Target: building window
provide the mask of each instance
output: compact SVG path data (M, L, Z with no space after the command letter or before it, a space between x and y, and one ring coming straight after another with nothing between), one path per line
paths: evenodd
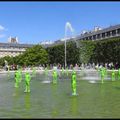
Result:
M89 40L92 40L92 36L91 37L90 35Z
M96 38L96 35L93 35L93 40L97 39Z
M116 30L113 30L112 32L112 36L115 36L116 34Z
M100 34L97 34L97 39L100 39Z
M117 34L120 34L120 29L117 29Z
M110 36L110 32L107 32L106 36L109 37Z
M105 38L105 33L102 33L102 38Z
M85 40L88 40L88 37L86 37Z

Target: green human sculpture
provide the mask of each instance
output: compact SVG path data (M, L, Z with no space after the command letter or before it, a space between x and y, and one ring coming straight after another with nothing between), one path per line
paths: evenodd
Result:
M30 83L31 77L29 73L27 71L25 74L25 87L26 87L24 92L30 92Z
M52 76L53 76L53 84L56 84L57 82L57 73L54 69Z
M120 67L118 70L118 80L120 80Z
M107 68L104 68L105 75L107 76Z
M104 68L101 68L100 72L101 70L100 74L101 72L101 80L103 85L104 82L105 72Z
M102 68L98 68L98 70L97 70L100 76L101 76L101 74Z
M22 70L20 69L18 70L19 78L19 82L23 81L22 80Z
M62 66L62 76L64 73L64 68Z
M15 71L15 87L18 88L19 86L19 75L18 71Z
M76 72L74 71L73 70L71 82L72 86L72 95L76 95Z
M112 81L115 81L115 72L113 67L112 72Z

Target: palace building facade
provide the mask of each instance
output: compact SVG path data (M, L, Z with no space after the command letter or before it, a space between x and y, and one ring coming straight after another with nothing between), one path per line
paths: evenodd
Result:
M102 40L111 38L120 37L120 24L112 26L102 29L99 27L95 27L94 30L90 31L83 31L82 34L74 36L74 37L67 38L66 41L66 42L73 41L86 40L90 40L94 41L98 40ZM65 38L63 39L56 40L53 44L46 44L45 47L48 47L53 46L57 44L64 44L65 42Z
M18 42L18 38L17 37L13 38L11 36L8 40L8 43L0 43L0 58L7 56L16 56L23 53L26 49L27 48L29 48L33 46L32 44L19 44Z
M107 28L103 29L99 28L100 27L95 27L95 29L94 30L89 32L85 32L85 33L80 35L80 36L77 37L77 39L82 40L101 40L111 38L120 36L120 23L119 25L111 26Z
M96 28L92 31L83 31L83 33L79 35L72 37L66 39L66 42L70 41L74 41L75 39L75 41L84 40L90 40L94 41L98 40L102 40L111 38L120 37L120 24L112 26L111 26L107 28L102 29L99 27L94 27ZM8 42L9 43L0 43L0 58L6 56L16 56L23 53L26 49L27 48L29 48L33 46L33 44L21 44L18 42L18 38L16 37L12 38L14 37L9 37ZM47 47L53 46L57 44L64 44L65 42L65 37L64 39L60 39L55 41L56 42L50 43L50 42L46 44L45 42L45 44L41 44L42 46L46 48Z

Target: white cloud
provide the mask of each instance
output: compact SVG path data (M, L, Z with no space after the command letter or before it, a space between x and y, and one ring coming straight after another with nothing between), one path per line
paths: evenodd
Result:
M7 30L6 28L1 25L0 26L0 38L4 38L6 36L3 32Z
M6 28L1 25L0 26L0 31L8 30Z
M6 36L5 34L0 34L0 38L2 38Z
M0 31L6 30L5 29L1 24L0 26Z

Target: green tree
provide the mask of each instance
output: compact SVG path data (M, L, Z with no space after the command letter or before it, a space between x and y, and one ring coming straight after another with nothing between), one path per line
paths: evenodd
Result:
M32 65L47 64L48 62L48 54L46 50L40 45L34 45L33 47L26 49L26 50L22 55L18 56L18 60L21 60L19 61L22 65L23 63L27 65Z
M49 55L49 63L51 64L55 63L56 64L60 63L60 64L64 65L65 57L65 48L64 44L60 44L58 45L53 46L46 48L46 49ZM66 43L66 55L67 65L74 64L79 62L79 51L77 47L76 48L76 43L72 41L70 41Z
M95 46L95 42L89 40L87 41L79 41L79 45L80 45L79 49L80 55L79 54L80 63L86 63L90 62L90 60L92 56L94 53Z

